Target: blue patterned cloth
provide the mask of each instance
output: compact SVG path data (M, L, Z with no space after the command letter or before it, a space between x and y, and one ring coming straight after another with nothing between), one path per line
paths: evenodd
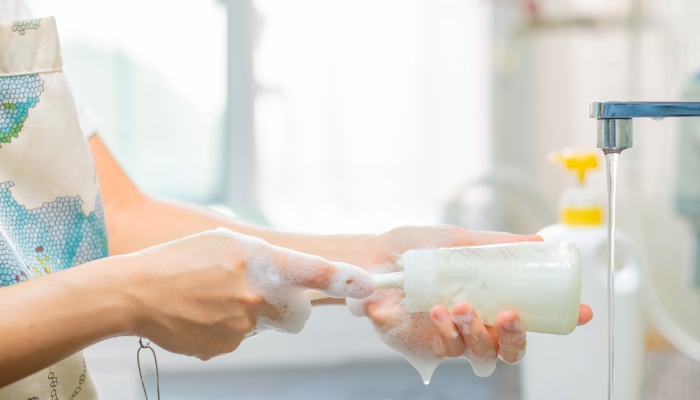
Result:
M100 258L108 257L107 236L101 200L98 195L95 211L86 216L81 209L82 201L79 197L68 197L58 198L50 203L44 203L40 208L28 210L14 200L9 189L13 186L12 182L0 183L0 286L8 286L28 279L68 268Z

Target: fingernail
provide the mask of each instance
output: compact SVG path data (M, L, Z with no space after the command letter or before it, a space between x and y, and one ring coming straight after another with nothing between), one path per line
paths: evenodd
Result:
M449 317L448 313L443 309L441 309L434 313L434 315L435 319L439 322L443 322L447 320Z
M522 329L522 326L519 320L520 319L514 319L512 320L507 322L503 324L503 329L510 332L514 331L518 331Z

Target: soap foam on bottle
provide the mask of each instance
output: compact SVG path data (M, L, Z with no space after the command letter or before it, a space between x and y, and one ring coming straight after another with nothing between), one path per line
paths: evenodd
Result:
M279 316L275 321L262 316L257 320L255 332L248 336L267 330L274 330L291 333L299 333L311 315L312 305L304 293L307 288L302 286L304 282L312 281L317 282L326 288L317 290L331 297L365 298L374 292L374 280L365 270L349 264L338 262L329 262L320 257L306 254L289 249L274 246L261 239L240 234L220 227L218 233L233 236L240 245L246 264L246 276L248 285L251 291L260 296L278 312Z
M523 324L530 331L560 334L568 334L576 327L580 306L581 276L580 255L575 245L565 242L551 241L547 242L526 242L450 248L410 250L403 254L397 262L404 267L404 306L411 312L428 312L438 304L450 309L458 302L467 302L473 307L484 324L493 325L499 312L506 310L514 310L520 314Z

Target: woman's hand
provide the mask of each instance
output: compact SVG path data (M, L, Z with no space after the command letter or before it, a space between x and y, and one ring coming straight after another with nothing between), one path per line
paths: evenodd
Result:
M134 254L118 257L125 260L120 264L126 275L135 277L123 288L129 295L136 319L131 333L149 339L169 351L194 356L205 360L218 355L234 351L245 338L257 331L268 329L297 332L302 329L311 312L310 303L303 294L304 289L315 289L334 297L365 298L373 292L374 286L371 276L362 269L348 264L327 261L321 257L309 255L270 245L265 241L223 229L218 229L150 248Z
M497 356L510 364L519 362L524 355L526 344L525 332L521 325L518 314L513 311L501 311L495 321L495 326L485 326L468 303L457 303L451 311L437 305L429 313L410 314L402 304L403 296L401 290L383 290L360 302L350 302L355 315L366 315L372 320L379 335L388 344L405 355L410 360L416 357L434 357L443 358L463 356L469 359L478 375L487 376L493 372ZM361 260L358 264L373 273L388 272L398 270L393 261L401 254L410 249L466 246L528 241L542 241L541 237L534 235L519 235L491 232L476 232L453 226L435 226L431 227L403 227L373 238L366 242ZM579 325L587 323L593 316L590 307L582 304L579 316Z

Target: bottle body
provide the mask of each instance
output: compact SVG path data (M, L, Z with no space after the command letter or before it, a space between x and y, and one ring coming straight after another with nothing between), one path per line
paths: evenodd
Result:
M607 232L604 226L577 227L558 224L544 229L538 233L547 240L562 240L575 243L580 252L582 271L582 286L581 301L591 306L594 311L594 318L588 324L577 328L575 332L565 337L553 337L549 335L528 334L527 356L521 362L521 378L522 396L524 400L556 399L583 400L607 399L607 340L608 336L607 317ZM633 249L623 232L617 232L616 248L621 256L615 278L615 400L636 400L641 398L644 373L645 323L638 298L640 275Z
M531 242L425 250L411 250L403 255L399 261L404 268L404 304L410 312L429 312L432 307L439 304L449 308L462 301L470 303L485 324L493 324L497 314L504 310L513 310L519 313L524 328L529 331L564 335L573 331L577 324L580 306L581 280L580 256L576 246L566 242L552 241L548 242Z

